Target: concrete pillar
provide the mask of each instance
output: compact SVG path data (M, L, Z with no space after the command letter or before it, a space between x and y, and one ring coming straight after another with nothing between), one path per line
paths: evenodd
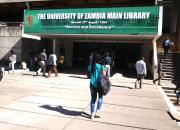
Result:
M64 44L65 48L65 62L66 66L71 67L72 67L73 59L73 43L69 42L67 42Z
M152 68L153 72L152 70L154 80L157 76L158 62L157 48L156 41L158 38L157 36L156 38L154 38L152 42L153 46L153 63Z
M171 28L170 29L171 33L175 33L177 28L177 25L178 13L176 8L172 7L171 20Z
M53 50L55 53L56 55L56 39L53 39Z

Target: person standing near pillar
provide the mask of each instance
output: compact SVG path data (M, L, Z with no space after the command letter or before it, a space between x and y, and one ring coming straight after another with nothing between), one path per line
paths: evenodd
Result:
M160 58L158 65L158 72L157 70L158 74L158 77L157 78L153 80L154 85L156 81L158 81L158 85L161 85L161 79L163 74L162 71L162 62Z
M106 56L104 60L105 66L107 70L107 77L110 78L110 77L111 71L110 73L112 60L111 57L110 58L109 53L106 53Z
M135 65L137 74L137 79L135 83L135 88L137 88L137 83L139 83L139 88L142 88L142 80L146 75L147 74L146 67L146 63L144 61L144 57L141 58L137 61Z
M57 69L57 62L56 64L57 60L57 57L54 52L53 50L48 59L49 70L48 72L48 76L49 78L53 70L55 73L56 78L58 76Z
M9 53L11 53L11 56L9 58L9 62L10 60L9 65L8 73L10 73L10 70L14 71L12 72L15 73L15 68L14 68L16 61L16 55L14 51L13 50Z

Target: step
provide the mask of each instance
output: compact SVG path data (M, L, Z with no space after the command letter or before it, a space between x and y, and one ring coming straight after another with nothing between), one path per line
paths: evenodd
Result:
M178 100L176 98L169 98L173 103L173 104Z
M162 65L163 70L165 68L170 69L174 69L174 65L170 66L168 66Z
M173 80L173 83L176 84L180 84L180 80L179 79L175 80L177 79Z
M166 94L173 94L174 92L174 90L168 90L164 89L166 90L163 89Z
M165 63L162 63L162 66L167 66L168 65L175 66L174 62L171 62L169 61Z
M162 78L162 80L166 80L171 81L174 79L172 78Z
M176 95L174 94L168 93L167 96L171 98L176 98Z
M167 87L162 87L163 90L173 90L174 93L175 86L169 86Z
M172 67L171 69L168 65L167 67L162 67L162 71L167 71L165 70L169 71L180 72L180 68L179 70L180 67L179 66L177 70L174 66L174 68ZM168 67L169 67L169 68L168 69Z

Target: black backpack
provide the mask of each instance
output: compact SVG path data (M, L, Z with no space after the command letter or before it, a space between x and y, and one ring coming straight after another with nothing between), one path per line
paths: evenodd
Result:
M98 92L103 95L106 95L108 92L109 94L109 92L111 89L111 84L109 80L109 77L108 79L106 75L103 75L102 70L102 66L101 68L101 75L98 81Z

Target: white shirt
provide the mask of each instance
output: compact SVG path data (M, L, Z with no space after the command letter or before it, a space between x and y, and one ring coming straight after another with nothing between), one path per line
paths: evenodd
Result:
M146 63L142 60L140 60L136 62L136 68L137 74L145 74L145 76L147 72L146 71Z
M50 54L49 59L48 58L49 65L57 65L56 61L57 59L57 58L55 54Z
M27 64L24 62L21 63L22 69L27 69Z

